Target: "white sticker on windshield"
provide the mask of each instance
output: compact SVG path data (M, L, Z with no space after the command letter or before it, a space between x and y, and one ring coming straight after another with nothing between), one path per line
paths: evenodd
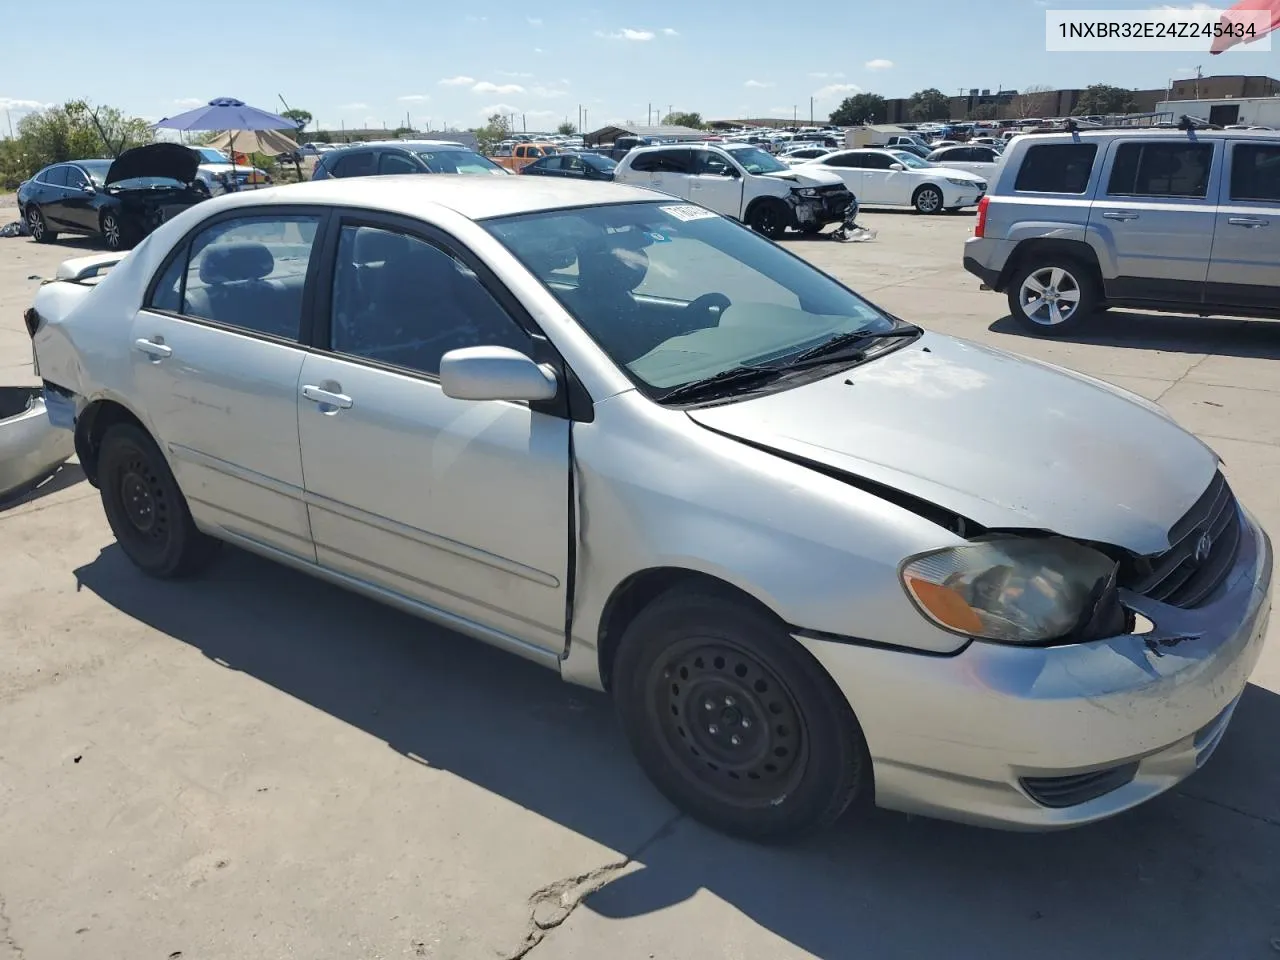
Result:
M710 218L714 218L718 215L710 210L694 205L674 205L660 207L663 211L681 221L686 222Z

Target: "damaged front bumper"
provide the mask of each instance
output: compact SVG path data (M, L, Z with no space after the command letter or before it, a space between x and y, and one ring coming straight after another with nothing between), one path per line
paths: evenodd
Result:
M853 216L856 217L858 206L856 198L849 189L838 188L806 188L793 191L788 198L788 203L791 209L791 226L800 229L823 226L844 221L850 204L854 206Z
M39 388L0 387L0 450L0 500L8 499L21 494L51 474L74 454L73 433L51 422Z
M1240 507L1241 539L1232 569L1212 600L1189 610L1134 596L1124 597L1126 604L1152 622L1152 630L1085 643L1039 648L973 642L954 656L928 656L797 636L829 672L856 710L874 762L876 803L887 808L1006 829L1043 830L1074 826L1110 817L1169 790L1200 767L1217 747L1264 644L1271 604L1272 547L1265 531Z

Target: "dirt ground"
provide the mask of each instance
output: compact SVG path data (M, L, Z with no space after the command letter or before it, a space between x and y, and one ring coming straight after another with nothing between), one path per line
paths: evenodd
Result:
M133 570L112 542L96 493L72 464L30 499L0 511L0 960L244 960L248 958L536 958L540 960L790 960L794 958L1239 959L1280 957L1280 619L1226 738L1208 766L1170 794L1108 823L1063 834L1011 835L875 811L797 848L761 848L728 840L677 816L639 774L603 697L564 685L552 673L233 550L202 581L151 583ZM1007 319L1003 297L981 292L959 264L972 217L866 214L880 239L866 245L794 240L790 246L905 319L1107 378L1160 403L1221 453L1238 494L1273 532L1280 531L1280 324L1158 317L1116 311L1088 337L1062 344L1023 337ZM90 244L0 239L0 383L31 383L30 344L20 319L38 280Z

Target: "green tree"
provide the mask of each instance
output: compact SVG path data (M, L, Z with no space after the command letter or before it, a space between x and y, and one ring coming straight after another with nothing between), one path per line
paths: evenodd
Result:
M1073 112L1076 116L1085 115L1101 115L1130 112L1135 108L1135 100L1130 90L1103 83L1088 86L1081 96Z
M663 124L668 125L688 127L694 129L703 129L704 123L700 113L694 112L682 112L676 111L668 114L663 120Z
M576 128L574 124L568 121L565 121L558 125L556 133L565 136L571 136L576 132Z
M830 115L829 123L846 126L872 123L885 120L888 110L887 101L882 96L871 93L859 93L844 99Z
M945 120L950 118L951 107L949 98L939 90L935 88L928 88L917 92L911 96L909 109L912 120L918 121Z
M997 119L998 110L996 104L977 104L968 114L967 119L977 121Z
M6 182L27 177L50 163L101 157L114 157L125 150L154 140L153 132L146 122L109 106L95 106L84 100L74 100L26 116L18 124L15 137L6 148L3 175Z
M287 109L280 115L295 122L299 132L312 122L313 116L310 112L300 109Z
M486 125L475 130L477 143L482 153L489 153L499 143L508 137L510 131L508 118L501 114L495 113L489 117Z

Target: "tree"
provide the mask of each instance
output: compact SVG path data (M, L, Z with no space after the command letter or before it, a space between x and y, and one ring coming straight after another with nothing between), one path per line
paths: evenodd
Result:
M1051 88L1044 85L1031 85L1023 90L1013 101L1014 111L1015 116L1019 118L1043 118L1045 114L1050 112L1054 106L1056 99Z
M917 92L910 97L910 115L914 121L950 120L951 107L949 98L939 90L935 88L928 88Z
M1090 85L1082 94L1073 112L1077 115L1101 115L1131 112L1135 106L1135 100L1130 90L1103 83Z
M978 121L993 120L998 119L998 109L996 105L988 103L989 104L977 104L968 114L967 119Z
M694 112L671 112L663 119L663 123L668 125L688 127L694 129L701 129L705 126L700 113Z
M556 133L565 136L571 136L576 132L576 128L574 124L568 121L565 121L558 125Z
M887 101L881 96L871 93L859 93L844 99L828 118L830 123L842 126L850 126L885 121L888 111Z
M280 115L295 122L300 133L313 120L313 116L310 112L300 109L287 109Z
M510 131L508 118L501 114L495 113L489 117L486 125L475 130L477 144L482 153L487 153L508 136Z

